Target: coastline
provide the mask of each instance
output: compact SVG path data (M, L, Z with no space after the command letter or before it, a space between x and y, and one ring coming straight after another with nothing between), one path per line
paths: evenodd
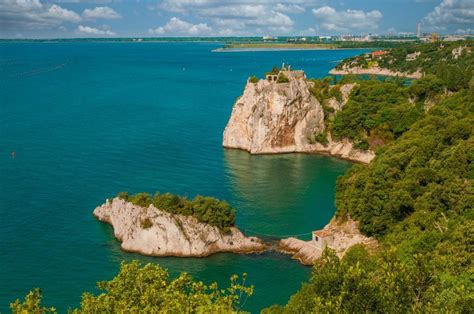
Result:
M338 70L334 68L328 72L332 75L348 75L352 74L357 75L373 75L386 76L399 77L403 77L411 79L419 79L422 77L422 73L418 71L413 73L397 72L386 69L378 68L363 69L358 67L354 68L346 69L342 70Z
M371 161L367 162L357 158L345 157L341 154L333 154L326 150L322 150L300 151L295 150L281 151L275 151L271 152L267 151L263 152L252 153L246 148L227 146L223 145L223 148L229 150L235 150L244 151L251 155L276 155L293 154L316 155L334 158L358 164L366 165Z
M338 50L365 50L368 48L346 48L330 47L324 48L326 47L282 47L250 48L252 47L246 48L226 48L220 47L210 51L215 52L257 52L280 51L315 51Z

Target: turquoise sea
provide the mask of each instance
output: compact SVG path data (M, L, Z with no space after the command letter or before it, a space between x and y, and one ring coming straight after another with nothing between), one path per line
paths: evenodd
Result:
M197 194L208 195L227 200L238 211L238 225L245 230L280 235L305 233L324 226L334 213L334 188L336 178L349 168L351 163L328 157L299 154L252 156L240 151L226 150L221 147L222 134L235 100L241 93L248 75L261 75L273 66L286 62L314 77L324 76L341 59L361 53L360 50L246 52L221 53L210 52L221 45L213 43L1 43L0 51L0 312L7 312L9 303L35 287L43 289L45 305L53 305L62 311L78 305L82 291L95 291L95 281L113 278L122 260L138 259L163 265L173 274L184 271L205 282L215 281L224 286L232 274L247 272L250 283L255 285L255 292L243 308L253 312L275 303L284 304L309 276L311 270L285 256L272 252L259 255L216 254L208 258L152 258L121 252L110 227L95 220L91 210L119 191L167 191L192 197Z

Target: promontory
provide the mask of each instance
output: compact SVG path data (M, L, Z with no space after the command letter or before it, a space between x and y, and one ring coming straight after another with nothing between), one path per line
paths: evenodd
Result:
M350 160L366 163L370 162L376 154L369 150L364 151L354 148L353 143L346 139L334 139L327 127L325 121L329 118L330 112L324 109L329 107L331 112L339 111L346 104L354 84L346 84L337 88L338 95L325 100L325 108L321 103L311 92L316 83L307 79L304 71L296 71L284 65L280 69L276 68L271 72L267 73L265 79L250 78L247 82L242 96L238 98L233 107L232 113L223 134L223 146L227 148L233 148L245 150L252 154L287 153L294 152L319 153L331 155ZM321 136L325 138L321 141L314 140ZM328 85L328 90L332 89Z

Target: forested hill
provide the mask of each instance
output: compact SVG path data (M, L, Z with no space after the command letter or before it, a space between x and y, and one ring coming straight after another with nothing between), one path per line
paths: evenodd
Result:
M474 88L472 57L464 52L457 61L443 63L442 59L451 56L452 48L468 44L457 42L438 48L440 44L414 45L405 52L418 51L429 53L434 63L428 68L428 61L420 61L420 65L431 73L413 85L419 95L431 95L435 101L421 113L415 112L417 120L404 124L409 128L378 149L376 158L368 165L354 165L337 183L336 199L337 215L341 220L349 215L359 221L361 232L379 239L380 249L371 252L360 246L351 248L341 261L329 250L313 270L311 280L303 285L285 307L275 306L263 311L267 313L354 312L386 312L391 313L420 312L443 312L472 313L474 306L473 260L474 256ZM376 106L369 101L376 101L379 113L394 107L398 100L382 96L384 90L402 87L390 87L393 82L379 82L371 87L371 97L361 97L369 108ZM448 68L463 67L461 74L453 81L434 65L440 62ZM368 122L368 127L375 124L361 102L352 112L354 116ZM403 102L403 111L409 110L411 104ZM395 48L391 55L403 54ZM381 93L373 91L375 85ZM405 62L401 62L400 67L407 66Z
M419 70L423 74L434 74L446 84L451 90L455 89L466 88L465 83L470 76L474 66L474 40L466 40L468 41L446 42L439 42L423 44L415 44L405 45L385 50L379 54L368 53L346 59L339 64L336 69L359 67L365 69L372 67L377 66L383 69L408 73L413 73Z

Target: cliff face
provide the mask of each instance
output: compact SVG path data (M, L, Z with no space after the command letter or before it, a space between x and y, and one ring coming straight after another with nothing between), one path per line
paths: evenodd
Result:
M161 256L201 257L210 255L219 252L225 252L248 253L262 251L266 248L260 239L252 237L245 237L237 228L232 227L228 233L224 234L216 227L198 222L194 217L171 214L160 210L151 205L147 208L140 207L121 199L115 198L98 207L94 210L93 215L101 221L107 222L113 226L115 237L122 242L120 247L125 251L136 252L144 255Z
M323 108L316 98L311 95L309 88L312 83L307 81L302 71L283 71L290 81L286 83L280 83L261 80L256 84L248 82L241 97L236 102L233 108L231 116L224 131L223 140L223 147L242 149L254 154L296 152L319 153L332 155L351 160L367 163L375 156L372 152L364 152L354 149L349 141L333 141L329 133L327 145L310 142L311 137L325 130ZM329 105L339 111L345 103L352 87L348 85L340 89L346 100L340 103L333 99L329 101Z

